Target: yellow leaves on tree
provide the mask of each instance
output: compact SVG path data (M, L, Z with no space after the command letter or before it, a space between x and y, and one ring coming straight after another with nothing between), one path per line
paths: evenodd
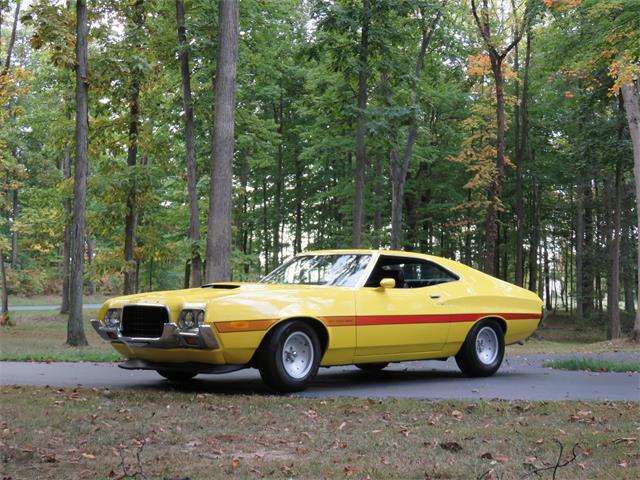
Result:
M611 64L608 71L609 76L615 81L610 89L610 95L617 95L622 85L630 85L639 80L640 78L640 65L637 58L634 59L630 51L626 50L615 60Z
M469 79L474 81L471 91L475 99L470 109L470 115L461 124L466 135L461 145L461 150L457 155L448 157L448 160L464 165L470 177L463 187L471 191L470 200L454 207L455 211L466 210L471 210L482 218L488 205L486 193L497 173L496 161L497 149L495 144L496 140L496 102L491 71L491 64L489 56L483 53L468 56L468 66L466 70ZM503 74L506 81L511 80L518 77L505 62L503 66ZM505 100L506 105L515 105L516 98L506 95ZM513 166L507 155L504 163L508 167ZM467 224L476 223L468 217L461 224Z

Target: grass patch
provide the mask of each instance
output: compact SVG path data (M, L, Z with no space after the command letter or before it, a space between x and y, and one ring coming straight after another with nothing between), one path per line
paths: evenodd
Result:
M37 295L31 297L9 296L9 306L29 306L52 305L61 305L61 295ZM88 304L102 304L108 297L104 295L88 295L83 297L83 303Z
M547 362L543 364L544 367L568 370L581 370L607 372L640 372L640 362L617 361L604 359L590 358L572 358Z
M640 351L640 345L625 338L612 341L607 339L606 321L596 322L581 322L568 315L552 315L545 318L544 326L540 327L523 345L512 345L507 347L506 353L512 355L521 355L547 353L609 352L614 351Z
M66 315L53 314L45 311L21 311L11 312L14 325L0 328L0 360L5 361L81 361L104 362L116 361L121 358L113 348L96 334L89 322L89 318L95 318L97 310L84 310L85 322L84 326L89 346L80 348L65 346L66 337L67 319Z
M334 399L308 399L292 397L221 395L171 389L168 385L164 391L111 391L99 389L63 389L20 387L0 387L1 430L4 476L15 479L102 478L135 478L203 479L233 476L240 478L481 478L519 479L537 469L550 468L540 474L547 479L558 461L560 442L564 448L561 463L577 457L566 466L558 469L559 478L637 478L640 461L637 441L640 415L638 402L526 402L482 401L478 402L398 400Z

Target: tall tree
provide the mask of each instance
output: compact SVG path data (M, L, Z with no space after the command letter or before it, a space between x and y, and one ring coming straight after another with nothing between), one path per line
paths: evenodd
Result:
M503 48L496 46L496 36L492 34L489 16L489 0L483 0L478 13L477 0L471 0L472 14L490 60L495 86L496 110L496 127L497 125L495 172L489 188L486 221L486 228L484 266L484 271L492 275L497 275L496 268L496 262L498 239L498 227L497 218L499 206L499 199L502 182L505 172L505 104L503 63L505 58L519 42L529 17L529 11L526 7L521 21L516 18L517 9L512 10L513 22L520 23L513 31L513 39Z
M215 101L210 190L206 263L206 282L231 280L231 224L235 113L236 71L237 65L239 18L239 5L237 0L219 0L218 37L217 60L215 80Z
M355 173L355 185L352 230L352 247L359 248L361 243L362 227L364 216L364 194L366 167L366 146L365 142L366 128L367 91L368 85L367 79L368 73L369 39L370 5L369 0L363 0L362 12L361 36L358 63L358 86L355 154L356 158Z
M420 48L416 62L413 81L410 91L410 103L409 107L412 113L407 135L406 144L401 158L396 148L392 148L390 156L391 170L392 200L391 225L391 249L401 249L402 218L405 186L409 165L418 132L418 120L415 112L418 107L418 89L427 51L433 34L441 17L442 11L446 1L434 16L428 28L421 8L419 14L421 37Z
M129 103L129 121L127 155L127 164L132 173L131 184L127 193L126 204L124 250L125 267L124 272L124 295L135 293L137 284L135 252L136 244L136 232L138 221L138 208L136 202L136 170L139 139L140 91L142 78L142 68L134 64L131 81ZM134 43L138 43L142 37L142 30L145 16L144 11L144 0L136 0L134 7L132 32L128 32Z
M199 211L197 189L197 179L194 136L194 120L192 100L188 45L186 37L184 14L184 5L182 0L176 0L176 9L177 31L179 47L179 54L182 83L184 119L185 125L185 138L187 181L189 212L189 235L191 242L191 258L190 262L191 276L191 285L196 288L202 284L202 263L199 248L200 234Z
M638 224L640 226L640 96L639 92L640 88L640 79L637 78L631 81L627 81L622 84L621 90L624 101L624 105L632 141L634 162L634 170L636 201L636 209ZM637 307L632 336L633 335L636 339L640 338L640 309ZM637 242L638 254L638 272L640 272L640 242ZM640 308L640 277L638 276L638 304Z
M88 91L89 81L87 45L88 39L88 16L86 0L77 0L76 8L76 118L74 180L73 215L71 239L71 263L69 309L67 336L67 344L74 346L82 346L87 345L82 315L83 299L85 224L85 217L87 186L88 156Z

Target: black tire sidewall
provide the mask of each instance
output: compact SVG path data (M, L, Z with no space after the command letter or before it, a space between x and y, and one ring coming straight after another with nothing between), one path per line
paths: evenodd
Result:
M319 339L317 334L313 328L303 321L291 321L277 327L269 337L262 349L259 368L262 378L269 387L281 393L293 392L303 390L313 379L317 373L322 353ZM313 359L311 368L303 378L292 378L286 371L282 359L282 353L285 342L292 334L297 332L303 333L310 339L313 350Z
M504 357L505 347L503 330L497 321L492 319L488 319L479 322L473 326L456 358L459 367L465 374L473 376L492 376L500 367ZM482 362L478 356L475 345L478 334L484 327L489 327L493 329L498 339L498 353L494 361L489 364Z

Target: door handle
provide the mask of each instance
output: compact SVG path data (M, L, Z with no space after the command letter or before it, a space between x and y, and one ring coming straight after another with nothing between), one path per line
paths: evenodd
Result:
M441 297L441 295L439 294L430 294L430 298L433 299L437 299Z

